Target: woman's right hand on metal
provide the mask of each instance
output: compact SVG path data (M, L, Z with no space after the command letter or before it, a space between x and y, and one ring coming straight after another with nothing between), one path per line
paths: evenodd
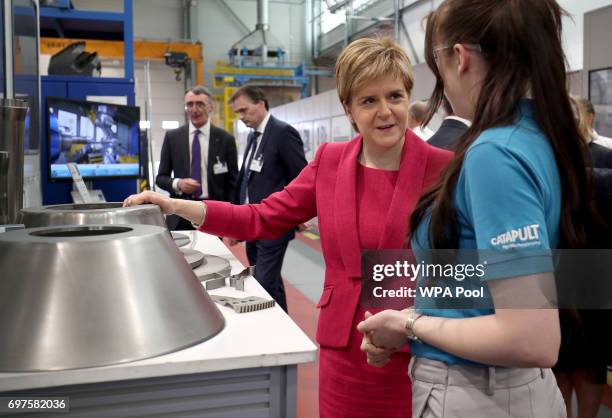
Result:
M174 200L168 197L158 193L151 191L146 191L141 193L132 195L125 199L123 203L123 207L127 207L150 203L151 204L155 204L160 207L164 214L169 215L175 214L176 210Z

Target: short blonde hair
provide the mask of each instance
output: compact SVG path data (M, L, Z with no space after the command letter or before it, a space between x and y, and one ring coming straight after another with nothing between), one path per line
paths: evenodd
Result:
M578 131L583 141L587 144L593 141L593 136L591 128L588 124L587 120L589 111L588 106L589 102L587 100L577 96L570 95L570 100L576 121L577 123Z
M368 82L384 76L391 76L401 80L408 94L410 94L413 86L413 76L411 63L407 55L394 39L387 37L380 37L376 38L363 38L353 41L342 51L337 60L335 68L335 80L340 101L345 105L350 104L354 90L361 87Z

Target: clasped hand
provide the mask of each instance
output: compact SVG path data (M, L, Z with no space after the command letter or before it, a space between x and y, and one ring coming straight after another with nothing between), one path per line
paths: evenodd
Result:
M367 363L375 367L384 367L390 360L390 355L402 348L407 341L406 337L405 328L406 319L403 311L390 310L386 310L373 315L369 312L365 313L364 320L358 324L357 329L364 334L360 349L367 354Z
M186 194L190 194L194 193L197 188L201 186L201 183L194 179L190 178L183 178L178 181L178 188L181 192Z

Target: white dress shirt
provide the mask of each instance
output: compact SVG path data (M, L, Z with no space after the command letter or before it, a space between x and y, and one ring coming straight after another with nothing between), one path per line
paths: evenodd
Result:
M422 139L426 141L433 136L435 132L426 126L422 128L420 125L413 129L414 133Z
M260 147L264 132L270 118L270 113L268 112L263 120L254 131L260 133L256 139L256 146L252 147L245 161L245 164L248 164L251 154L255 155L259 148ZM247 186L245 205L249 203L248 192L248 183ZM249 167L245 167L244 174L246 177L248 174Z
M268 112L263 120L258 126L255 130L255 132L259 132L260 134L256 139L256 145L253 149L252 147L252 152L257 152L261 143L265 129L267 125L270 118L270 113Z
M445 120L447 119L451 119L456 120L464 124L468 127L470 127L472 123L470 120L454 115L452 115L444 118Z
M606 136L600 136L594 129L593 132L593 142L599 145L601 145L607 148L612 149L612 138L604 137Z
M201 157L201 180L202 194L199 198L203 199L208 198L207 171L208 154L210 135L210 119L206 124L199 128L197 128L189 121L189 132L188 136L189 144L189 160L191 165L192 155L192 149L193 139L196 129L200 131L199 137ZM178 182L181 178L175 178L172 184L173 190L179 195L183 194L178 188Z

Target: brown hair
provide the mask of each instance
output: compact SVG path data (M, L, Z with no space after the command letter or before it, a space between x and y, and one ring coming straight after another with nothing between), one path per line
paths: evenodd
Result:
M238 97L243 96L249 98L253 103L257 103L263 100L266 110L269 110L269 105L268 100L264 92L261 88L255 86L247 85L241 87L237 90L234 93L229 100L230 104L234 102Z
M403 49L391 37L379 37L377 38L362 38L354 41L344 48L336 61L335 70L335 79L340 102L345 106L350 104L353 92L368 82L383 76L391 76L401 80L409 96L413 86L412 67L409 58ZM354 128L358 131L357 127L353 124Z
M432 118L442 99L444 92L443 81L435 62L433 49L435 45L478 44L488 67L476 105L472 125L459 140L455 156L442 174L438 183L421 197L411 217L411 230L415 231L424 218L427 210L431 207L431 218L429 236L432 247L442 249L457 248L459 240L456 211L453 204L453 195L467 149L484 130L494 127L508 125L517 118L517 102L529 94L533 101L535 119L552 146L561 178L562 197L561 216L561 247L571 248L583 245L585 241L585 222L591 215L589 200L590 182L585 169L584 145L581 140L572 111L566 86L565 59L561 42L562 17L565 13L554 0L515 0L495 1L473 0L447 0L427 18L425 60L436 77L436 84L430 101L427 122ZM452 54L452 48L438 51L443 54Z
M426 101L414 101L409 107L409 112L413 119L420 124L424 121L427 115L428 108Z

